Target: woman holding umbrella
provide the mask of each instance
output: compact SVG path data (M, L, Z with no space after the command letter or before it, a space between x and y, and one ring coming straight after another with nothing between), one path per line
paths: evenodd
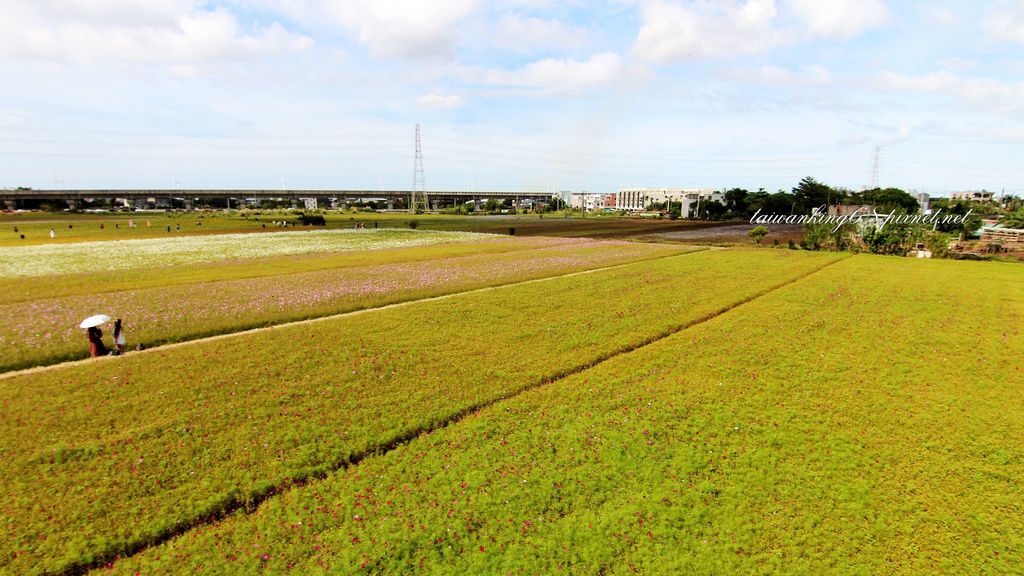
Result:
M92 357L104 356L108 354L107 348L106 347L102 340L102 330L96 326L88 328L87 337L89 343L90 355Z
M108 351L102 340L102 332L98 326L110 320L109 316L101 314L92 316L84 320L79 327L87 329L87 337L89 344L90 356L95 357L108 355Z

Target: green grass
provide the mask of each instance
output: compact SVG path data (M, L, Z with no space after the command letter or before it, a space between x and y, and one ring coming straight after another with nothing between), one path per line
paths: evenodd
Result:
M6 535L0 547L5 570L14 573L57 572L134 549L213 513L252 501L292 482L313 479L466 412L643 344L838 259L837 255L779 251L708 252L630 265L619 269L453 297L448 299L148 353L0 380L0 443L5 461L0 478L6 488L0 498Z
M239 213L217 212L167 215L161 212L148 213L114 213L104 214L26 213L0 216L0 246L16 246L44 244L171 237L175 236L264 231L263 224L268 223L265 217L262 222L242 218ZM53 227L56 237L50 240L49 231ZM129 228L129 220L137 225L133 228ZM166 231L169 225L171 232Z
M649 244L579 240L500 240L386 251L376 262L365 251L319 258L299 257L295 262L261 259L222 268L204 267L187 274L178 272L182 266L133 271L118 277L112 285L131 283L147 287L107 293L109 285L100 274L44 278L51 284L50 293L73 291L72 295L24 300L0 304L0 314L8 320L0 328L0 371L88 357L88 350L80 320L97 312L123 319L130 347L142 344L147 347L434 296L681 253L691 249ZM151 286L170 277L165 286ZM92 292L79 293L82 288L95 287ZM311 271L283 273L303 269Z
M204 526L114 566L114 573L205 573L628 574L731 574L735 573L846 574L1017 573L1024 544L1020 488L1024 475L1024 363L1024 285L1019 266L858 256L841 262L701 324L558 381L480 410L455 424L334 475L268 500L258 511ZM724 253L706 253L687 260L714 259Z

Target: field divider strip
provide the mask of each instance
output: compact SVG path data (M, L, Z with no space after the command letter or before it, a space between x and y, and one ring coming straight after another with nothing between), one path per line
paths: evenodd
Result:
M494 405L585 371L612 359L635 351L722 315L769 294L794 284L833 265L852 257L846 256L831 261L789 280L763 289L700 317L662 331L640 341L606 353L590 361L558 372L521 387L460 409L411 429L385 442L370 446L360 452L322 464L267 488L242 495L227 494L224 499L190 521L180 522L145 540L125 544L118 554L102 554L91 562L69 565L59 572L47 573L62 576L78 576L160 545L200 527L218 522L236 513L252 514L267 500L292 489L299 488L325 478L331 474L348 469L371 457L384 455L426 434L431 434L454 425L468 417ZM576 276L597 270L572 273L566 276ZM500 286L474 290L473 292L500 288ZM695 252L658 258L685 256ZM519 283L536 282L546 279L536 279ZM608 268L616 268L628 265L624 264ZM432 298L439 299L454 295Z
M383 305L364 308L328 315L285 322L164 344L156 345L142 350L132 351L125 356L136 357L143 354L166 351L179 347L210 342L272 330L326 321L421 303L445 300L461 296L588 274L603 272L641 263L696 254L717 248L701 247L696 250L640 259L614 265L582 270L561 274L477 288L422 298L403 300ZM49 364L0 373L0 380L92 363L118 361L122 356L102 356L94 358L87 358Z

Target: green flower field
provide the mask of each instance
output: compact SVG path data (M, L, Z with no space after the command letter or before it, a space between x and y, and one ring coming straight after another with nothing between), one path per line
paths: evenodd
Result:
M514 238L395 230L380 242L296 253L198 250L225 260L146 260L123 269L105 268L0 280L0 309L12 320L0 332L3 350L29 349L1 358L6 370L81 357L86 343L75 323L88 312L121 311L134 339L157 347L123 356L48 366L0 375L1 573L18 574L583 574L828 574L1014 573L1024 560L1024 403L1024 268L1006 263L938 261L776 249L711 249L583 239ZM35 323L50 330L49 342L24 329ZM393 246L393 233L414 241Z

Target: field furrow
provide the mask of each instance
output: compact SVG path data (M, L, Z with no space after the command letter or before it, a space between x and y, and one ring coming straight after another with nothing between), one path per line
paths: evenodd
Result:
M781 251L703 253L634 264L612 270L477 293L354 316L137 355L0 381L0 402L5 408L0 424L6 490L0 502L7 534L0 551L9 572L54 574L137 550L206 517L255 501L292 482L318 477L418 432L431 429L470 409L516 393L658 337L837 260L841 256Z
M324 479L268 500L258 511L200 527L184 536L114 565L114 573L215 573L624 574L828 573L833 574L1016 573L1024 545L1024 524L1018 486L1024 481L1024 363L1024 287L1019 266L857 256L651 345L479 411L455 424Z

